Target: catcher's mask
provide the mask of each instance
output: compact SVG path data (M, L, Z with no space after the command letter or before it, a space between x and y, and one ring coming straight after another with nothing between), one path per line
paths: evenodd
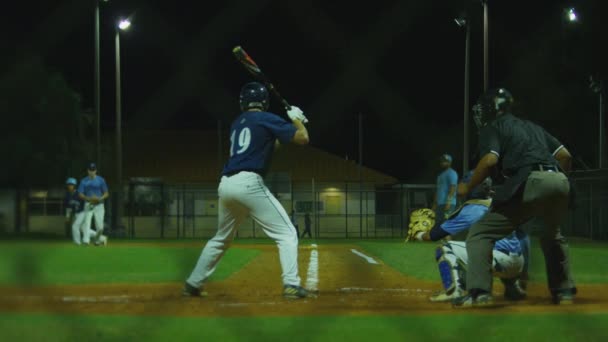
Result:
M468 196L467 199L486 199L491 197L492 185L492 181L490 177L487 177L483 182L474 188ZM473 175L474 171L475 170L471 170L463 177L462 182L469 183Z
M514 100L510 92L506 88L490 89L480 96L476 104L472 107L473 115L473 119L478 129L480 129L486 125L497 117L503 114L511 111Z

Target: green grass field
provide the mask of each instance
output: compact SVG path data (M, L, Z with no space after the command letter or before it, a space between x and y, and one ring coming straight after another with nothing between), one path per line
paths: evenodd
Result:
M487 341L603 341L608 339L608 314L502 314L485 315L462 313L454 315L331 316L309 317L196 317L39 314L10 313L0 307L0 336L3 341L129 340L160 341L176 340L261 341L420 341L424 340L461 341L477 337ZM82 254L82 249L65 242L52 242L0 241L0 285L20 286L72 284L182 282L191 270L200 252L202 244L190 247L164 246L140 244L131 247L127 242L113 241L112 248L91 248ZM404 274L422 279L437 280L433 255L434 244L404 244L400 241L316 240L319 245L340 243L353 244ZM574 243L571 249L573 268L577 281L583 283L608 283L608 275L604 267L608 262L608 244L596 243ZM226 278L258 255L259 251L249 248L239 248L239 244L260 244L273 243L267 240L241 240L227 253L212 280L218 281ZM544 282L542 256L537 248L533 248L533 280Z

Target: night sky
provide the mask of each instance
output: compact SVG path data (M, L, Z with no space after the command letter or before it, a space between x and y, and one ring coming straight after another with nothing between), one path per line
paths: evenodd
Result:
M345 158L358 160L358 114L363 116L363 164L404 180L433 181L438 155L447 152L455 156L455 167L459 169L462 158L464 48L465 33L452 20L464 11L468 12L472 27L471 60L471 102L482 91L482 7L479 1L272 1L265 0L191 1L115 0L101 3L102 128L110 133L114 126L114 25L120 16L132 16L133 27L121 35L124 129L216 129L218 120L225 129L238 113L238 90L250 77L231 55L232 46L241 45L253 56L288 101L302 108L310 119L311 144ZM543 125L567 145L577 158L593 168L597 162L598 97L588 89L588 77L593 74L605 80L608 74L606 43L608 6L605 1L520 1L490 0L490 87L505 86L513 92L523 116ZM74 0L70 1L13 1L11 9L5 8L0 26L3 44L3 68L10 68L23 53L40 54L48 66L63 73L71 86L81 94L84 108L93 108L93 1ZM573 24L564 20L563 9L574 5L581 21ZM280 114L285 114L275 101L271 109Z

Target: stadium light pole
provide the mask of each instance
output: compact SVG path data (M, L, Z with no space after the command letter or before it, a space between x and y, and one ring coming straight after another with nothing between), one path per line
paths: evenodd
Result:
M94 16L94 96L95 118L95 127L96 131L95 138L96 151L95 158L99 168L101 164L101 131L100 124L101 119L100 108L100 1L107 2L109 0L93 0L95 5Z
M464 77L464 126L463 149L463 175L467 173L469 169L470 143L469 136L469 133L470 120L469 115L470 70L470 24L465 14L455 19L456 24L460 27L466 29L465 46L465 54Z
M488 0L481 0L483 7L483 39L484 53L483 57L484 63L484 92L488 90L489 84L489 31L488 33L489 27Z
M120 44L120 32L129 29L131 25L131 21L128 19L121 19L118 23L115 32L115 77L116 83L115 87L116 95L116 118L115 147L116 163L115 161L116 173L117 194L116 203L115 223L114 227L117 229L122 226L122 218L123 204L122 191L123 193L122 184L122 118L121 82Z
M598 122L599 126L598 152L598 168L601 169L604 167L604 136L605 132L604 111L604 101L603 97L605 89L604 88L604 81L595 79L593 76L590 76L589 81L589 87L594 93L598 94L599 104L599 118Z

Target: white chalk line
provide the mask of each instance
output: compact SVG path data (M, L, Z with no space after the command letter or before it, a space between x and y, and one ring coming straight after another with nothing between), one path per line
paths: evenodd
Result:
M92 303L103 302L122 303L126 303L131 300L141 298L140 296L122 295L113 295L91 296L53 296L31 295L25 295L21 296L14 296L1 298L0 300L7 301L5 300L17 301L28 300L49 301L47 300L64 302L73 303Z
M312 244L313 249L311 251L308 268L307 274L307 278L305 288L311 291L318 291L319 275L319 264L318 262L319 256L316 244Z
M354 249L351 249L351 252L361 257L367 261L368 263L373 264L379 264L376 260L371 257L368 256Z
M392 292L415 293L430 293L434 291L427 289L419 289L397 288L374 288L354 287L346 287L338 289L341 292Z

